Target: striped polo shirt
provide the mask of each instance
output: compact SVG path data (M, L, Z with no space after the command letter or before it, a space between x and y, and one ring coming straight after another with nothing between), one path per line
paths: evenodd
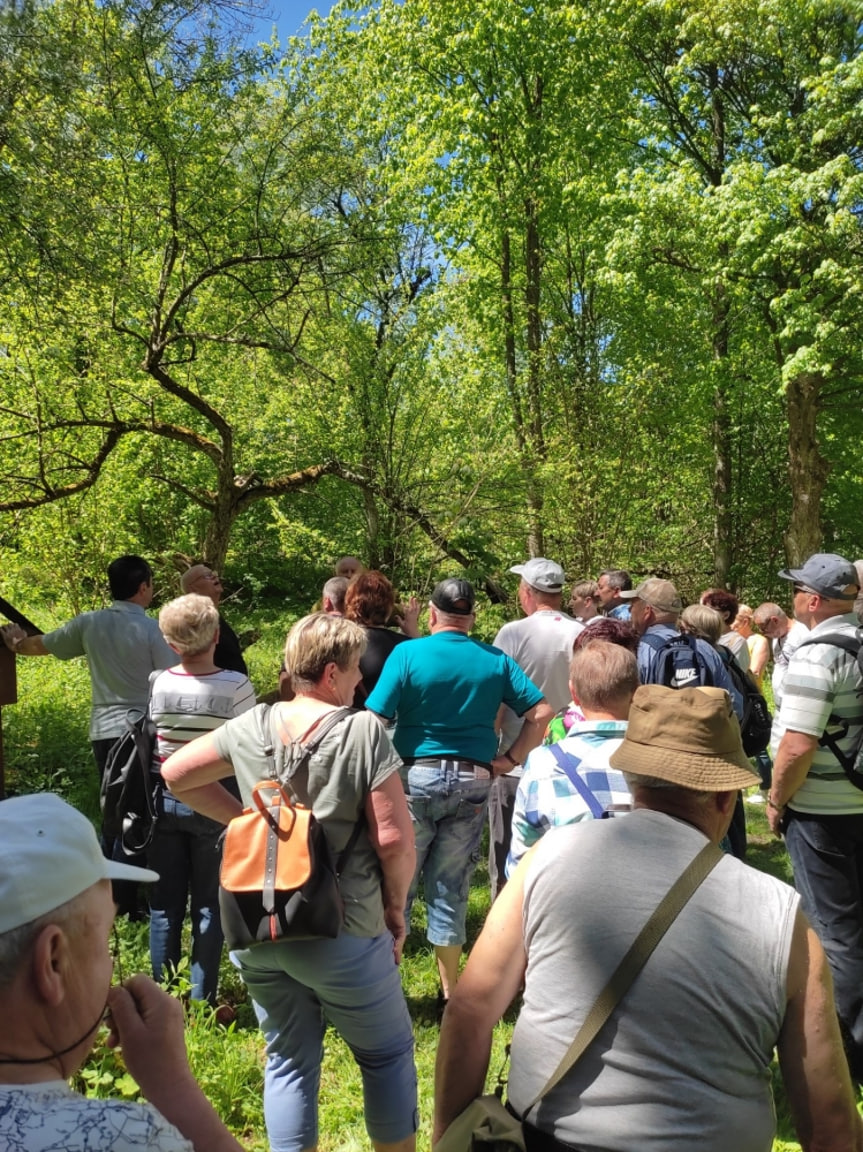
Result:
M150 715L156 726L157 738L152 769L157 772L169 756L196 738L218 728L227 720L251 709L255 704L255 692L248 677L241 673L221 669L211 673L188 675L180 665L152 677Z
M774 756L784 733L789 730L820 737L828 726L832 727L837 720L848 720L851 725L848 735L838 741L842 751L851 753L858 742L863 715L863 678L852 655L829 643L806 645L793 651L783 683L781 705L774 719L770 748ZM830 749L818 745L807 778L790 800L789 806L796 811L813 814L836 815L863 813L863 792L850 783ZM854 613L846 613L821 622L810 632L811 640L820 635L841 634L855 638L858 624Z

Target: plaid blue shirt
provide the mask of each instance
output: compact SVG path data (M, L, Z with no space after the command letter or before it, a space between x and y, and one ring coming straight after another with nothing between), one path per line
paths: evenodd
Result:
M511 846L506 866L507 878L511 875L521 857L551 828L592 818L589 808L558 764L548 746L533 749L527 758L517 792L513 817ZM609 758L622 742L627 726L627 721L583 720L573 724L566 738L559 742L561 749L574 758L576 770L603 807L631 804L631 796L622 773L609 766Z

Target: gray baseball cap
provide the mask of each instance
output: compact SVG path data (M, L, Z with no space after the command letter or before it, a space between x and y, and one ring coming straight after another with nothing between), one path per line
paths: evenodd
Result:
M523 564L512 566L509 571L521 576L525 583L540 591L549 592L561 592L566 579L563 569L556 562L540 557L536 557Z
M836 554L816 553L809 557L801 568L781 570L778 574L783 579L802 585L825 598L846 601L855 600L859 586L857 572L853 563ZM853 586L854 591L846 592L847 586Z

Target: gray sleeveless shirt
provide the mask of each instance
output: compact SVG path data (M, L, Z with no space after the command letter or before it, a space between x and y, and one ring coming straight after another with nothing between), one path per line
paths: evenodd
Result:
M761 1152L770 1152L775 1126L769 1067L785 1011L787 966L798 898L792 888L727 856L705 881L675 922L581 1061L527 1118L539 1128L586 1152ZM658 812L638 810L614 820L595 821L553 830L541 841L526 882L523 916L528 961L524 1002L513 1036L509 1099L520 1114L557 1066L593 1002L663 895L706 841L696 828Z

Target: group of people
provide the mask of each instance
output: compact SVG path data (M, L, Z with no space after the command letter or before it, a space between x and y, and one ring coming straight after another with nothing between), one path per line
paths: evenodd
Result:
M774 1128L769 1069L775 1045L803 1149L863 1149L853 1087L863 1079L863 797L841 765L855 753L863 725L863 679L855 652L858 571L840 556L819 554L779 575L793 585L793 625L776 604L749 610L723 589L711 589L687 609L672 582L652 576L636 585L619 568L573 586L569 614L563 610L564 571L544 557L513 566L523 617L504 626L490 645L472 638L477 598L470 582L453 576L435 586L428 607L428 635L419 636L417 601L399 606L388 578L355 562L324 585L320 610L295 623L287 638L279 700L256 705L244 671L222 670L218 577L203 564L155 622L147 616L153 577L139 557L123 557L108 570L115 604L38 638L3 628L4 642L20 654L87 655L93 686L92 740L98 765L128 707L149 708L158 728L155 762L164 805L147 871L125 862L57 797L23 797L0 804L0 1004L12 1022L0 1047L0 1133L27 1150L60 1146L77 1123L147 1132L109 1148L237 1147L189 1080L171 1002L144 976L109 991L107 882L150 885L154 972L175 965L188 884L192 886L194 994L214 1001L211 955L222 952L192 858L218 859L217 832L249 803L254 784L268 774L273 738L281 740L288 763L303 765L291 784L320 820L334 855L357 839L339 879L346 921L337 939L268 941L233 953L266 1039L265 1118L274 1152L315 1148L322 1036L328 1019L347 1041L362 1072L367 1130L378 1152L412 1152L418 1123L412 1029L397 970L421 886L440 977L441 1038L436 1075L435 1136L483 1089L493 1026L523 987L509 1079L509 1105L524 1118L529 1152L557 1149L769 1149ZM707 843L725 844L742 790L762 785L772 828L786 836L797 892L726 854L695 892L576 1067L534 1103L612 972L676 878ZM156 1110L75 1098L59 1085L86 1057L107 1000L115 1042ZM762 674L772 654L776 703L770 776L756 775L740 741L747 705L727 660ZM462 973L467 897L488 813L493 906ZM145 677L123 708L107 686L134 668L110 627L128 619ZM32 900L22 876L61 868L65 883L37 892ZM146 1069L155 1058L177 1075L179 1104L166 1078Z

